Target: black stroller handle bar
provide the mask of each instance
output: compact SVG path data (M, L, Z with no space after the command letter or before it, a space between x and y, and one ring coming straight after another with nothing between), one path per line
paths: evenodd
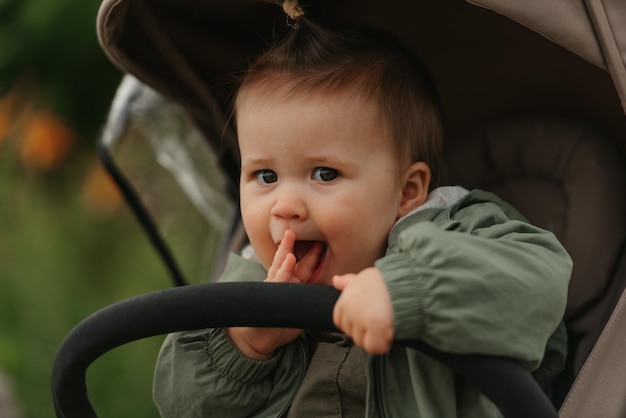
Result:
M333 307L340 293L330 286L294 284L272 284L253 282L240 282L193 285L162 290L134 297L111 305L86 318L69 333L58 350L52 370L52 391L56 415L60 418L91 418L97 416L88 398L86 382L86 371L90 364L109 350L130 342L153 336L186 330L235 326L284 327L336 331L332 318ZM555 408L528 371L511 359L478 355L461 355L442 353L418 341L397 341L402 344L422 351L441 361L466 377L497 405L506 418L558 418Z

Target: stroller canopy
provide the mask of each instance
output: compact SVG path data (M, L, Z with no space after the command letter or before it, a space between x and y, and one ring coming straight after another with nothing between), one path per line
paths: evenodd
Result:
M434 76L446 112L448 132L453 133L498 114L528 109L550 112L556 110L589 116L621 138L626 137L624 114L626 107L626 4L621 0L586 0L582 2L563 0L531 0L520 2L497 0L440 0L436 2L399 0L384 2L347 0L319 0L308 2L307 13L320 23L369 25L395 33L421 55ZM228 113L228 99L232 89L231 76L245 69L249 59L261 51L272 38L289 29L280 2L269 0L105 0L98 16L97 29L103 49L118 67L184 107L207 139L235 182L238 171L236 147L230 132L223 129Z
M622 107L626 113L626 4L618 0L603 1L599 0L587 0L580 2L561 0L530 0L523 2L512 2L500 0L480 0L468 2L498 12L536 31L552 41L579 55L588 61L608 71L613 79L621 100Z

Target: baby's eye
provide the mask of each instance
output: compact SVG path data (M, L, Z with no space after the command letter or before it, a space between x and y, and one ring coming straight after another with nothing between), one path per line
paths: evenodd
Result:
M258 170L255 174L256 180L263 184L267 184L274 183L278 180L278 178L275 172L271 170L267 169L262 169L264 170Z
M339 172L333 168L323 167L318 167L313 170L312 177L315 181L329 182L335 179L339 176Z

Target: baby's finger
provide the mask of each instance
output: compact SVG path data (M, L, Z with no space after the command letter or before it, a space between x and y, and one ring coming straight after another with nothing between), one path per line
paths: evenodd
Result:
M296 262L295 254L287 253L281 266L276 273L272 281L282 283L288 283L292 281L293 273L295 268Z
M293 253L293 249L295 242L295 233L291 230L287 229L284 234L282 239L278 247L273 259L272 264L268 270L268 277L270 280L274 278L283 264L287 255Z
M333 309L333 322L336 327L345 333L349 335L349 323L345 319L343 304L343 301L340 295Z
M373 332L365 333L362 338L362 342L360 345L367 351L373 354L383 354L387 353L390 349L392 344L393 338L393 332L386 330L379 330L379 332Z
M338 290L343 291L348 284L357 277L356 275L352 274L346 274L344 275L337 275L333 276L332 281L333 286Z
M295 269L294 274L301 282L308 282L313 272L318 265L320 261L320 257L323 251L324 247L323 243L316 242L303 257L297 264Z
M273 259L272 264L268 270L268 279L272 279L275 277L283 262L286 254L285 252L281 250L280 245L276 252Z
M285 251L289 252L293 252L294 245L296 240L296 236L294 231L290 229L286 229L284 233L283 238L281 241L279 248L283 248Z

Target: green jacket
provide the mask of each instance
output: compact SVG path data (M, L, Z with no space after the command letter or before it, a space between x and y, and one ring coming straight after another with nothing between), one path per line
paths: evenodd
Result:
M386 255L375 263L386 280L393 304L397 339L420 339L440 350L453 353L474 353L512 357L531 370L537 369L538 378L545 382L564 365L566 345L560 322L564 313L568 286L572 265L571 259L552 233L528 224L517 211L490 193L474 190L447 209L424 209L402 220L391 230ZM243 357L234 346L223 328L176 333L168 336L161 350L155 372L154 399L163 417L281 417L287 410L305 373L309 357L305 336L286 345L267 361L256 361ZM415 350L395 344L390 352L381 356L369 356L367 417L499 417L498 409L470 384L446 366ZM234 281L266 278L266 272L259 264L232 254L223 275L223 280Z

